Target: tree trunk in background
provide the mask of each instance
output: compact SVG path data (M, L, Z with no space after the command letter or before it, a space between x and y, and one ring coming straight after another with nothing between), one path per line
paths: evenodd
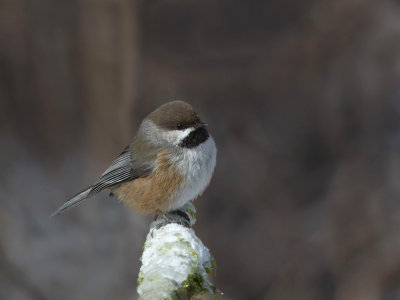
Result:
M86 107L91 113L87 115L87 151L97 159L101 160L109 158L111 153L122 150L121 146L129 142L133 135L133 123L132 116L137 85L137 69L139 51L137 2L128 0L84 0L79 2L79 58L81 73L81 98Z

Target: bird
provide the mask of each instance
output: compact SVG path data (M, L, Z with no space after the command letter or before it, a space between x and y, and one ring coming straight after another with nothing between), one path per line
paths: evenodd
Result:
M210 182L215 168L217 149L213 138L207 129L207 124L203 122L190 104L180 100L176 100L163 104L143 119L136 135L131 142L103 173L98 181L74 196L53 212L51 216L55 216L64 212L69 208L95 195L104 190L110 190L110 196L115 197L125 205L144 215L155 214L164 214L175 211L202 194Z

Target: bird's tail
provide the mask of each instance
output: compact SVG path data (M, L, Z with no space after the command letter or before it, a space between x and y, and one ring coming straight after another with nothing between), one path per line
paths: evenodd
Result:
M90 187L79 193L68 201L66 202L51 214L51 217L53 217L64 212L66 210L71 207L88 198L90 192L93 186L90 186Z

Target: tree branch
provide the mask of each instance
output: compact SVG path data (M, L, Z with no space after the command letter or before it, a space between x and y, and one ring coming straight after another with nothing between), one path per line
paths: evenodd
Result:
M207 274L211 272L215 267L215 263L207 248L195 234L192 226L195 222L195 208L191 202L182 208L179 212L175 212L160 216L152 223L143 248L144 249L141 260L142 264L139 274L137 290L141 300L158 299L190 299L195 296L201 294L218 295L221 293L207 280Z

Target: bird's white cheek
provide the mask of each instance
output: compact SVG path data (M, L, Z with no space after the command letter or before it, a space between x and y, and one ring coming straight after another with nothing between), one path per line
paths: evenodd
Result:
M193 128L188 128L184 130L163 130L161 133L161 138L166 142L173 145L178 146L181 142L190 132L194 130Z
M141 125L139 132L145 139L155 145L160 146L179 146L180 142L195 128L188 128L184 130L170 130L162 129L156 126L152 121L148 120L144 120Z

